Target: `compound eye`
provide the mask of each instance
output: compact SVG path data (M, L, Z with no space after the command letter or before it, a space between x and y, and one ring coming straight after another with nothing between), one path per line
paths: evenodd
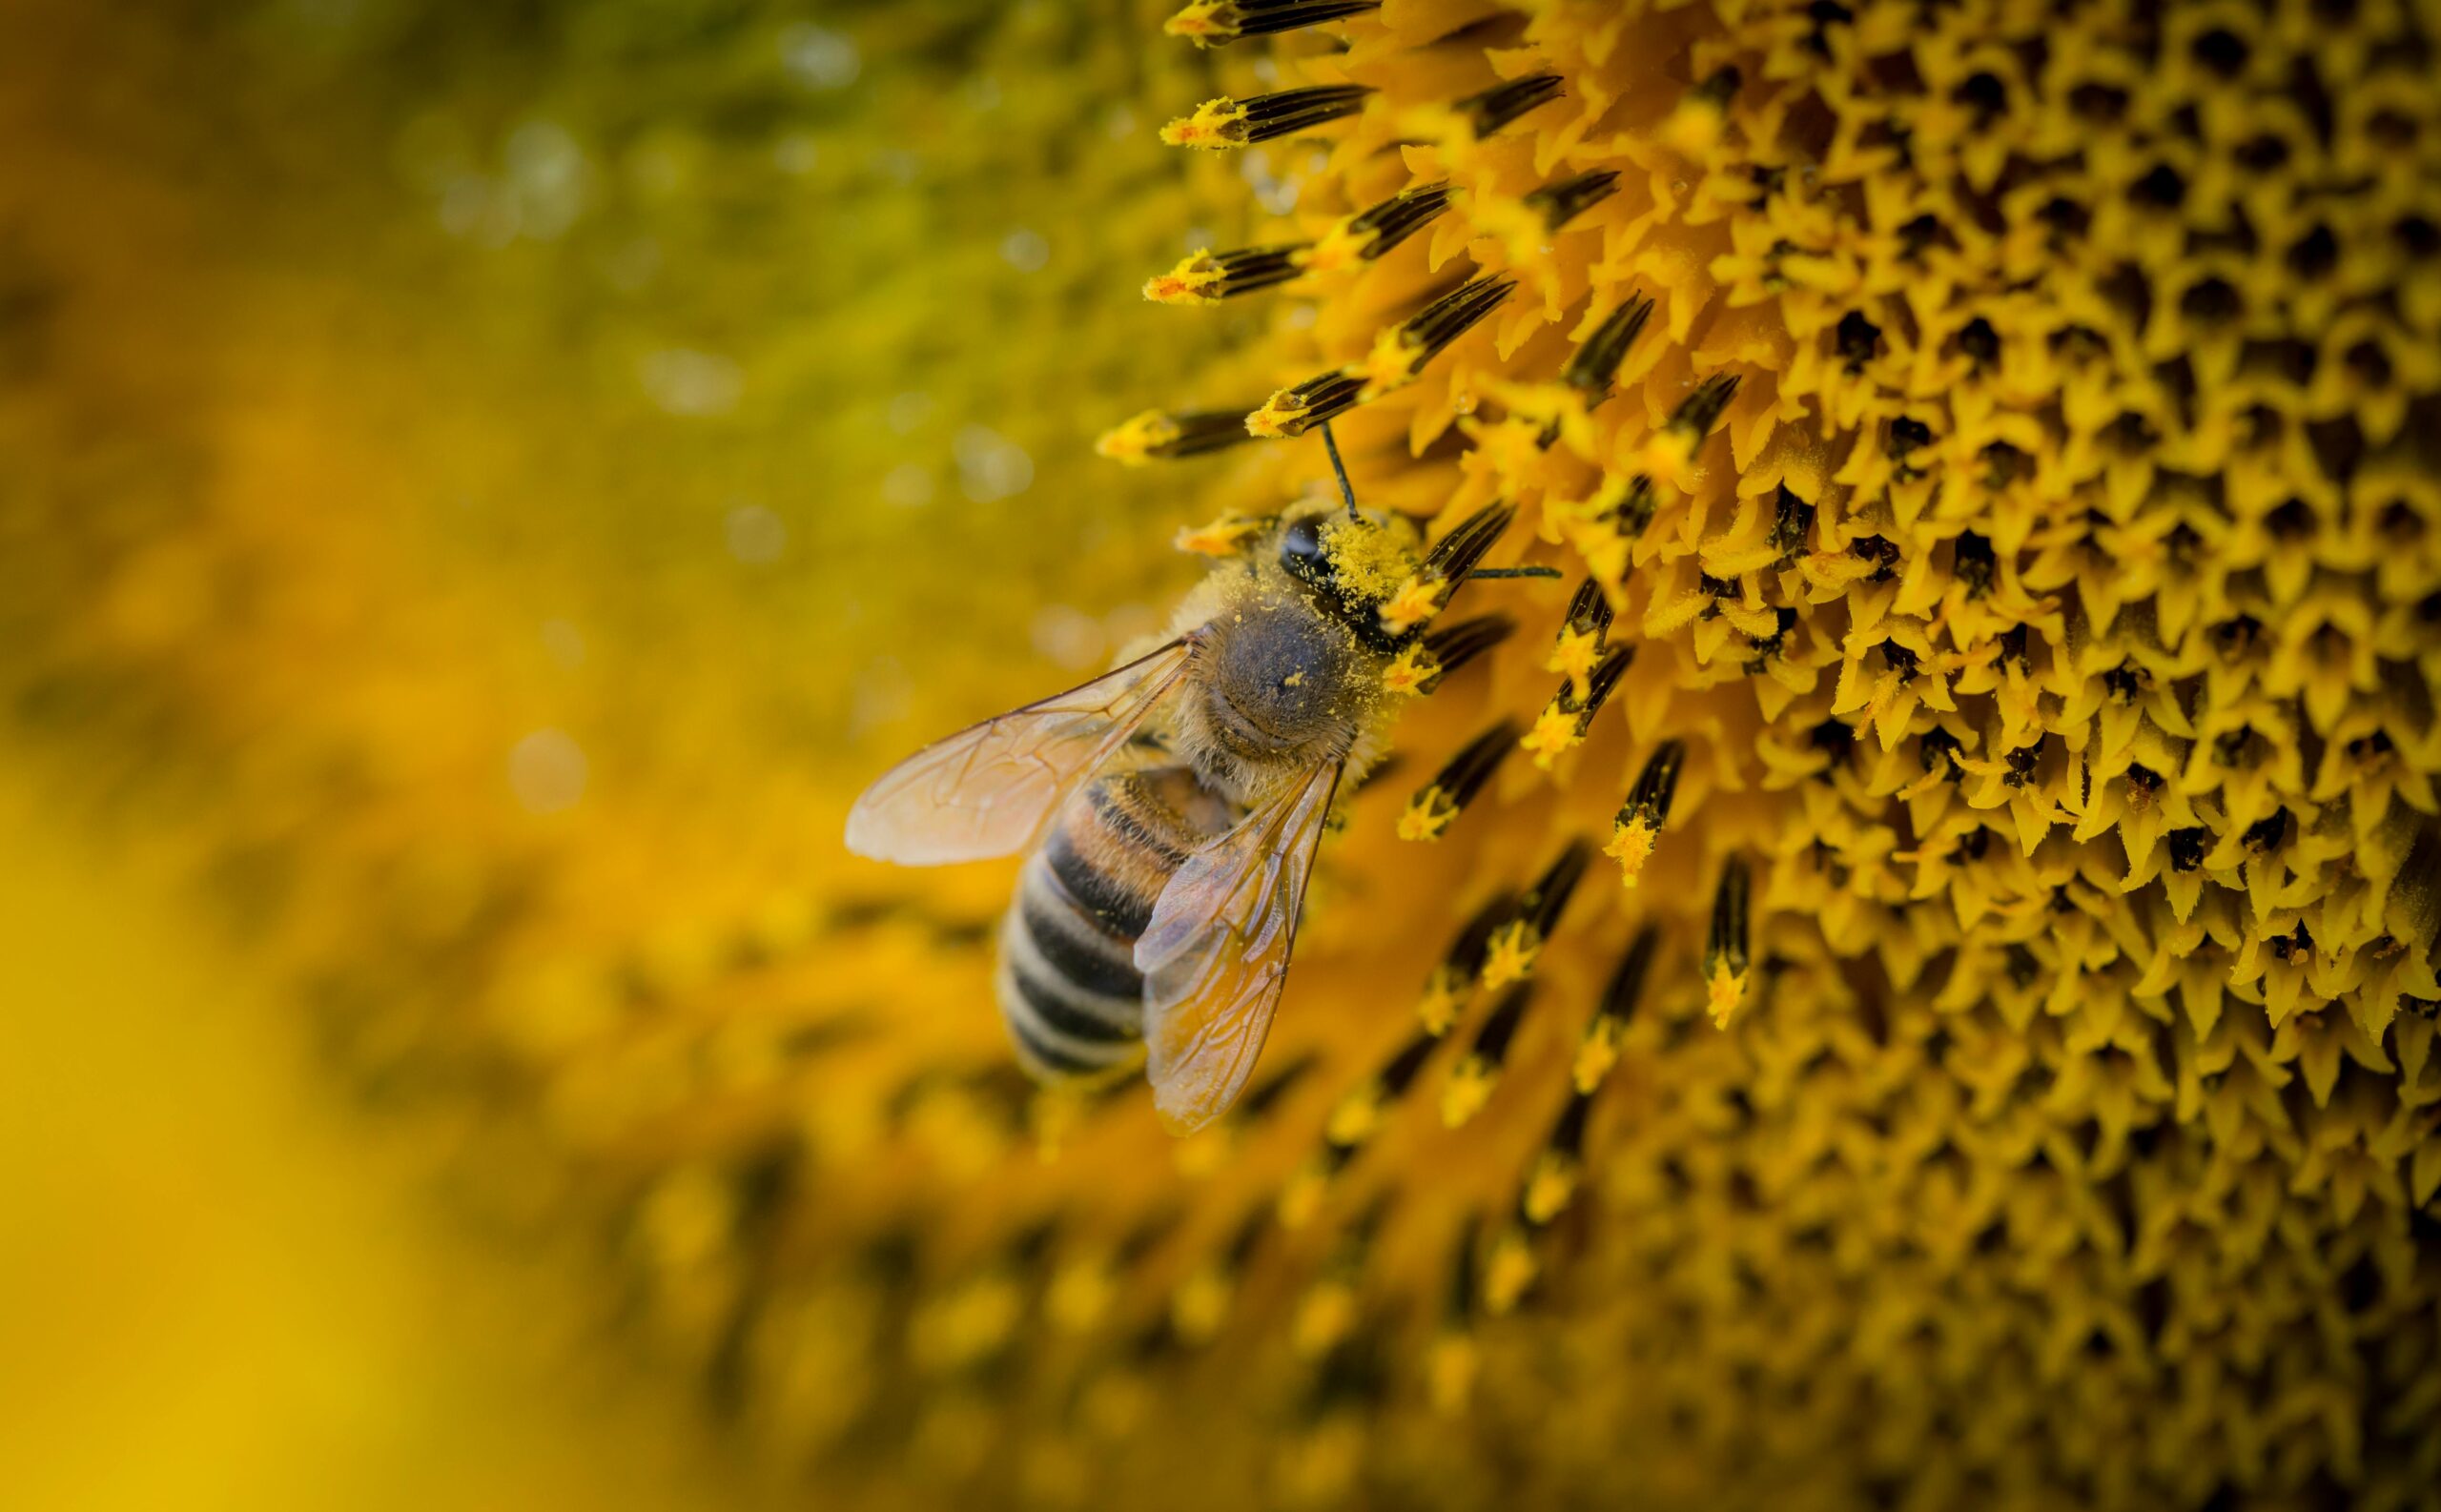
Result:
M1282 566L1292 574L1306 582L1319 582L1330 573L1322 537L1322 520L1318 517L1308 517L1291 522L1282 533L1280 544L1280 554Z

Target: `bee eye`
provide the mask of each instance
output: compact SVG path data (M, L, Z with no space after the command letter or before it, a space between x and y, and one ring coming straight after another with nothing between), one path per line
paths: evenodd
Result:
M1310 582L1319 582L1330 575L1329 563L1323 548L1321 519L1309 517L1292 522L1283 531L1279 544L1282 565L1294 576Z

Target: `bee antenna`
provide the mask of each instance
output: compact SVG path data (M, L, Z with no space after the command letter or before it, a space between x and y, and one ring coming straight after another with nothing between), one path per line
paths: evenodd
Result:
M1328 419L1321 423L1325 447L1346 507L1349 519L1354 521L1360 518L1351 484Z
M1504 568L1477 568L1467 574L1467 580L1489 579L1558 579L1564 575L1556 568L1544 564Z

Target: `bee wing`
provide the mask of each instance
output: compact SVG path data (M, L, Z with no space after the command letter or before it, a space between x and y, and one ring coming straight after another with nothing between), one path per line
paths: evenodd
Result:
M979 724L917 751L874 781L858 799L847 818L846 846L857 854L905 865L939 865L1011 854L1029 847L1068 792L1107 762L1178 680L1193 653L1190 642L1181 639L1080 686Z
M1134 956L1144 976L1144 1031L1156 1107L1173 1134L1192 1133L1224 1113L1238 1097L1259 1058L1284 984L1308 874L1340 776L1339 762L1322 764L1302 783L1269 801L1222 836L1189 856L1164 888Z

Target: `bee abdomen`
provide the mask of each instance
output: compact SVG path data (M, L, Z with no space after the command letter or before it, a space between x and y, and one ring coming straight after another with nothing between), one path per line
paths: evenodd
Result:
M1133 940L1103 931L1059 890L1056 880L1046 875L1036 885L1020 887L1017 907L1029 940L1044 965L1065 981L1097 996L1133 1002L1140 1000L1144 980L1133 962Z
M1204 837L1178 807L1199 802L1192 774L1179 767L1098 778L1070 801L1023 871L1002 932L998 998L1019 1057L1039 1079L1082 1080L1131 1066L1140 1057L1142 977L1133 962L1134 948L1169 879Z
M1131 965L1100 952L1084 936L1097 928L1077 913L1039 857L1028 865L1003 928L997 993L1006 1024L1021 1059L1039 1079L1056 1080L1091 1077L1131 1065L1140 1052L1141 980ZM1136 984L1125 992L1105 990L1123 981L1121 969ZM1057 956L1042 948L1044 939L1056 941ZM1111 952L1127 950L1127 942L1111 940Z
M1200 840L1154 789L1153 782L1170 775L1166 772L1141 776L1131 773L1097 779L1067 806L1046 839L1041 854L1068 899L1110 934L1132 941L1146 930L1161 889Z

